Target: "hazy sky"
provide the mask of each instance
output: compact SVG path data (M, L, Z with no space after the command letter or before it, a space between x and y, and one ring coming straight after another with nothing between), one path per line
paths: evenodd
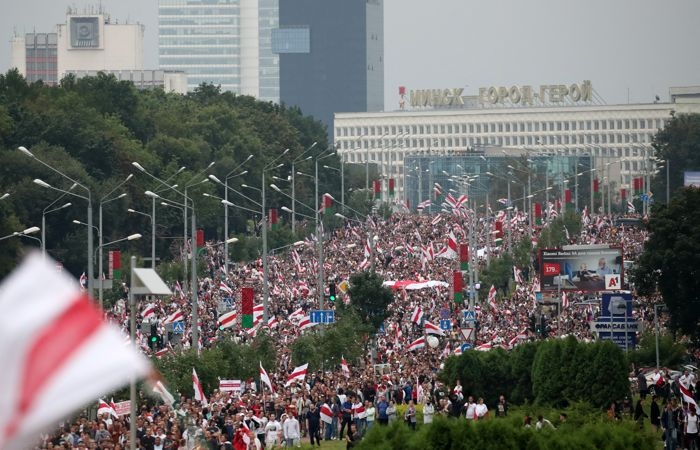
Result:
M700 85L700 28L696 25L700 16L700 1L696 0L486 0L385 0L385 108L396 109L398 102L398 86L403 85L410 89L446 88L465 88L464 94L476 94L479 87L521 84L568 84L589 79L600 96L608 103L634 102L650 102L656 94L666 101L669 86ZM114 19L146 24L145 63L148 68L157 66L157 0L104 0L100 1L26 0L2 0L4 6L0 21L4 44L0 46L0 71L4 73L9 65L9 40L14 32L52 31L55 24L64 21L67 6L101 5Z

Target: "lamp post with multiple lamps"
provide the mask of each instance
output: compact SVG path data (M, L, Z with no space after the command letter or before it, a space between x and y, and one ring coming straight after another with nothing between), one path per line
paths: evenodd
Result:
M87 201L87 223L89 224L87 236L87 254L88 288L88 294L92 296L93 290L94 276L93 249L94 243L91 227L93 222L92 205L92 194L89 188L73 179L67 175L45 162L41 160L23 146L19 146L18 150L27 156L33 159L86 191L86 196L79 195L72 192L57 188L39 179L33 181L40 186L62 192Z
M233 169L225 176L224 183L225 188L224 199L228 201L228 183L230 179L242 176L248 173L247 170L237 173L241 167L254 157L251 153L245 160ZM228 241L229 237L229 219L228 208L225 208L224 215L224 234L225 238L224 243L224 250L225 254L224 263L224 267L226 274L228 274L229 256L229 245Z
M309 152L318 144L315 140L310 147L306 149L303 153L293 160L291 164L291 182L292 202L292 206L291 229L293 234L295 233L296 225L296 197L295 193L296 189L295 177L296 173L296 164L309 160L313 158L313 156L304 156Z
M47 253L46 248L46 236L45 232L46 228L46 215L66 208L71 206L72 204L70 201L60 206L55 208L50 208L55 204L67 194L63 194L55 200L44 208L42 214L42 222L41 229L42 233L41 242L42 242L41 249L43 258L46 258Z

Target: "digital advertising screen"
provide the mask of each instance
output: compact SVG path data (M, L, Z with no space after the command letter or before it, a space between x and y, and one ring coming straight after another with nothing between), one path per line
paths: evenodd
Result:
M601 248L597 246L580 246L575 249L543 249L540 253L540 285L542 291L572 290L587 292L594 292L606 290L606 275L619 274L621 280L623 276L623 252L621 247Z

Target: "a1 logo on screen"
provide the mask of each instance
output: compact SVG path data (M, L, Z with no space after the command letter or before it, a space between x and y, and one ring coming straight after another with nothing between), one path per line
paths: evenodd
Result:
M560 272L560 265L557 263L544 263L543 270L545 276L550 275L558 275Z

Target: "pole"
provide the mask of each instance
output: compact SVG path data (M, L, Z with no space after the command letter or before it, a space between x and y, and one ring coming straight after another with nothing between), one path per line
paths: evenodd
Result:
M344 161L342 157L340 158L341 170L341 194L342 212L345 213L345 203L344 198L345 198L344 177Z
M656 367L658 370L660 366L659 347L659 335L658 312L658 306L660 305L654 305L654 310L655 318L654 316L655 330L655 339L656 361Z
M667 206L670 202L670 181L669 177L670 165L670 158L667 158L666 163L666 200Z
M130 450L136 450L136 383L135 378L132 374L130 382L130 415L129 438L129 444ZM130 314L130 339L135 351L138 351L135 338L135 310L136 308L134 294L131 288L128 295ZM130 262L130 282L133 286L134 274L134 270L136 263L136 257L131 255Z
M185 186L184 192L185 202L183 210L183 255L184 287L183 285L184 292L188 292L188 280L187 241L187 186Z
M296 209L295 186L295 164L293 161L292 166L291 184L292 202L292 220L291 225L292 233L295 233L296 213Z
M512 251L512 243L511 228L510 214L512 206L511 203L511 183L509 179L506 179L507 184L507 188L508 204L506 210L507 214L506 214L508 230L508 251Z
M226 276L228 276L229 250L229 246L228 242L229 236L229 216L228 207L229 206L225 205L225 218L224 230L225 234L224 239L224 250L225 252L224 265ZM228 177L226 177L225 182L225 192L224 199L228 204Z
M267 227L268 224L265 210L266 204L265 170L263 167L262 175L261 198L262 226L263 264L263 274L264 278L263 287L263 324L267 324L269 314L268 310L269 294L269 279L268 256Z
M318 285L319 305L319 309L323 311L324 305L324 288L323 281L324 277L323 270L323 250L322 243L323 237L321 231L319 208L318 175L318 157L315 162L315 202L316 228L318 251Z
M367 146L366 155L366 186L365 188L368 193L369 191L369 158L370 154L369 149L369 145Z
M91 194L88 190L88 205L87 209L88 219L88 225L87 229L88 235L88 294L92 296L94 293L94 267L93 254L94 250L93 233L93 212L92 207ZM102 305L100 301L100 308L102 308Z
M532 223L533 221L531 189L531 168L528 167L528 234L531 238L532 234Z
M197 283L197 268L196 264L197 258L196 222L194 206L194 202L190 199L192 204L191 225L191 238L192 242L191 246L192 250L191 267L192 265L191 282L192 308L192 347L196 348L197 355L199 355L199 332L198 328L199 324L198 312ZM187 206L187 197L185 197L185 210Z
M578 162L579 161L578 156L578 151L577 151L575 159L575 202L574 200L575 206L574 204L575 207L574 209L577 213L579 209L578 203L579 197L579 187Z
M46 214L45 211L42 215L42 224L41 229L42 237L41 248L42 254L44 261L46 258L46 237L45 233L46 227L46 222L45 218Z
M102 230L103 224L103 204L101 201L99 208L99 213L98 242L99 240L98 249L98 255L99 259L98 266L98 275L99 279L98 283L99 287L99 301L100 309L104 308L103 307L103 281L102 277L103 269L103 234Z
M156 241L156 207L155 196L152 199L152 214L151 218L152 222L152 231L151 254L151 265L152 269L155 269L156 259L155 243Z

